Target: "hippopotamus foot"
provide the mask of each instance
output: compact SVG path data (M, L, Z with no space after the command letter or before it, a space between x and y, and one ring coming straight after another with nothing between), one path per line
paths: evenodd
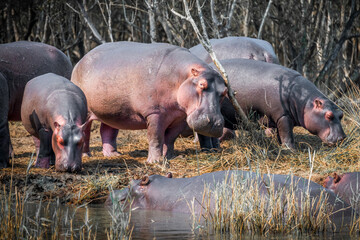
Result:
M281 145L284 147L292 149L295 149L295 142L293 132L294 124L292 120L287 116L283 116L278 120L277 125L278 139Z
M48 157L41 157L37 158L37 160L35 164L35 167L40 168L50 168L51 157L50 156Z
M90 151L88 152L84 152L82 153L82 157L91 157L92 155Z
M222 135L219 139L220 143L221 142L225 140L229 140L235 138L235 136L236 136L234 131L228 128L224 128L223 130L223 134Z
M103 149L102 151L104 156L107 157L116 157L121 155L120 153L116 151L116 147L115 149L112 144L106 143L103 144Z
M207 152L211 152L218 151L220 148L220 144L219 139L214 137L210 137L204 136L200 134L198 134L199 141L200 143L201 151Z
M103 146L103 155L106 157L113 157L120 156L120 153L117 152L116 147L116 139L119 130L111 127L103 123L101 123L100 132L102 140Z

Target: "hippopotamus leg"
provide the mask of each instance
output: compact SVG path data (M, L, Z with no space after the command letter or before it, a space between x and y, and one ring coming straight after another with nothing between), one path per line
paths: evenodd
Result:
M55 155L52 148L52 131L50 131L46 129L42 128L38 131L39 133L40 140L39 153L37 156L37 158L35 166L41 168L49 168L50 166L55 164Z
M277 124L278 136L279 143L286 147L293 149L295 148L295 145L293 131L294 125L292 120L287 116L283 116L278 120Z
M200 145L202 151L208 151L212 149L216 149L220 147L219 139L218 138L210 137L205 136L197 133Z
M101 123L100 132L102 140L103 148L103 155L106 157L113 157L118 156L121 154L117 152L116 142L116 138L118 134L119 130L111 127L103 123Z
M91 119L87 121L83 129L84 135L83 153L82 156L85 157L89 157L91 156L90 147L90 141L91 127L93 119L92 121Z
M30 117L30 121L32 126L36 131L37 132L39 137L38 140L34 140L37 151L38 152L36 161L35 166L41 168L49 168L51 164L51 163L55 164L55 155L52 148L52 130L46 129L42 126L40 121L37 115L34 110Z
M148 124L147 132L147 136L149 144L149 149L147 162L150 163L154 163L162 160L163 158L163 146L165 142L164 138L165 132L164 126L160 123L162 122L160 116L157 114L153 114L147 117L147 126ZM170 144L170 140L168 140L169 142Z
M9 166L9 149L10 137L8 123L9 98L9 94L7 82L5 78L0 74L0 137L1 135L0 142L0 168L5 168Z
M173 127L170 126L170 127L166 129L165 134L163 149L163 156L165 156L168 160L173 158L175 157L174 150L174 144L176 139L185 128L187 125L185 121L184 120L183 124L178 124L177 126Z

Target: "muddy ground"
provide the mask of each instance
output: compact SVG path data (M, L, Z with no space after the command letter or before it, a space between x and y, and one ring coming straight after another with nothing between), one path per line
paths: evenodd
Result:
M335 166L327 159L334 148L323 145L318 137L312 135L302 128L296 128L296 138L299 148L296 152L282 149L277 143L275 138L265 138L262 130L258 129L250 134L245 131L238 131L236 135L240 136L237 141L232 140L223 142L221 151L208 153L200 152L198 144L193 142L193 138L178 138L175 144L177 157L166 164L150 165L146 163L148 145L145 131L130 131L120 130L117 140L120 157L104 158L101 151L101 141L99 131L99 123L93 124L90 144L92 156L83 158L83 168L80 173L74 174L56 172L54 168L46 169L39 169L29 165L31 158L35 151L35 147L32 138L20 123L11 122L10 127L10 132L15 154L12 163L14 168L0 169L0 180L7 192L12 185L12 191L17 191L21 193L28 192L30 200L54 200L59 198L62 203L81 204L86 202L101 203L105 201L110 187L115 188L121 188L127 185L131 179L138 179L145 175L159 174L164 175L168 172L172 172L174 177L189 177L208 172L231 169L258 170L264 173L274 173L287 174L291 172L298 176L309 177L310 171L308 160L308 153L318 152L322 153L316 160L311 178L315 182L321 183L324 178L334 170L344 171L359 168L358 164L350 164L357 162L356 156L351 158L343 169L341 163ZM256 141L261 143L251 143Z

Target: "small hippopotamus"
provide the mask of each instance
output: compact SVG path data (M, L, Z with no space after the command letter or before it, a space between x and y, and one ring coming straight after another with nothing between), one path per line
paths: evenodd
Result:
M332 191L336 194L347 203L351 205L359 214L360 208L360 172L350 172L340 175L334 173L332 177L328 176L324 181L323 186L328 189Z
M255 112L261 117L266 116L268 127L277 128L278 139L282 145L291 148L295 148L293 132L294 126L302 126L311 133L317 135L324 142L331 145L343 140L346 136L341 125L341 121L343 114L341 110L330 100L311 82L295 71L279 65L259 61L255 61L244 59L230 59L221 61L221 62L228 74L232 87L237 93L235 96L241 107L246 113ZM225 98L221 107L221 111L225 119L225 127L234 129L234 124L237 124L237 115L229 99Z
M147 162L151 163L160 161L165 157L169 160L173 155L174 141L187 124L193 129L203 135L217 137L221 136L224 123L220 110L220 100L227 94L227 89L221 76L207 64L190 53L187 49L163 43L148 44L131 42L116 42L101 45L92 50L75 66L71 80L82 89L86 96L90 113L89 126L91 121L95 119L102 121L100 130L103 144L103 152L105 156L112 156L117 155L116 148L116 137L119 129L127 129L131 130L146 129L149 143L149 150ZM84 151L89 153L88 138L87 138ZM90 135L90 128L86 126L86 135Z
M248 59L273 63L275 64L279 64L278 58L273 48L270 43L264 40L246 37L226 37L219 39L211 39L210 42L218 60L231 59L237 58ZM211 57L201 44L199 44L189 49L191 53L208 63L211 63L212 61Z
M0 44L0 168L9 167L9 156L10 138L8 125L8 121L21 121L21 106L24 89L27 82L33 78L40 75L51 72L70 79L72 70L72 65L68 57L55 47L46 44L33 42L22 41L4 44Z
M303 209L304 201L307 201L306 196L309 196L310 206L316 206L318 202L327 199L327 205L330 217L329 220L338 227L345 223L347 224L351 222L352 211L351 207L337 198L333 192L327 190L320 185L306 179L291 175L261 174L251 172L235 170L207 173L199 176L188 178L175 178L159 176L159 175L146 176L139 180L133 180L130 184L129 188L125 188L121 190L113 191L109 196L106 202L108 204L121 202L132 209L152 209L179 212L202 214L208 211L214 213L216 203L214 199L220 194L237 194L243 196L247 195L252 199L255 195L259 198L274 201L278 199L290 209L284 209L285 214L293 208L300 213ZM253 209L255 206L248 205L242 209ZM311 211L316 216L318 209L314 207ZM222 202L229 198L225 195L221 195ZM248 201L244 204L250 204L256 201ZM210 199L210 202L203 201ZM234 199L234 195L230 198ZM291 200L289 204L289 196Z
M54 152L55 154L55 170L60 171L75 172L80 171L82 166L81 159L84 140L83 127L87 118L87 104L85 96L81 89L67 79L58 75L52 73L48 73L37 77L29 81L25 87L21 112L22 123L27 131L35 137L35 142L37 146L37 155L36 166L42 168L49 168L50 164L54 161Z

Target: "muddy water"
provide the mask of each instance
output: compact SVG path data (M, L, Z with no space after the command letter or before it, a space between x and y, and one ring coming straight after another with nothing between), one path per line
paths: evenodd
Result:
M187 214L175 213L164 211L134 210L131 214L131 226L133 226L132 239L350 239L349 233L323 234L311 234L289 235L283 235L285 234L266 236L252 236L248 235L236 236L232 236L228 234L217 235L211 234L201 234L199 230L200 226L194 226L190 216ZM74 220L72 228L68 225L61 227L61 235L60 239L70 239L71 231L75 233L74 238L79 239L79 229L86 224L86 216L88 213L88 225L91 226L92 233L96 232L96 239L107 239L107 234L112 222L110 213L111 209L101 204L97 205L93 204L86 207L77 207L60 205L60 208L52 204L47 212L53 213L55 209L60 209L63 213L63 221L66 215ZM27 204L26 209L28 216L35 216L39 208L39 204ZM43 204L41 214L44 215L46 206ZM357 235L351 239L358 239Z

